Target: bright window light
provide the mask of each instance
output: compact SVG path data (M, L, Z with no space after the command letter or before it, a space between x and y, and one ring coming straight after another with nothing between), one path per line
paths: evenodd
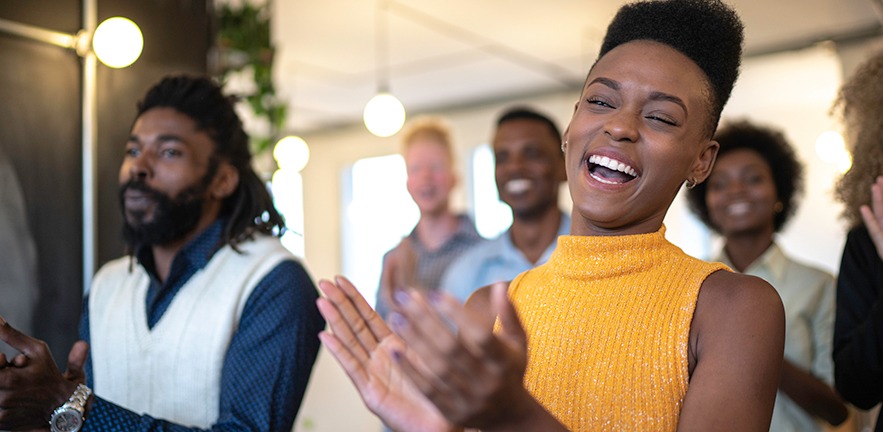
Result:
M820 134L816 141L816 153L825 163L836 166L841 173L848 171L852 164L852 159L846 147L845 142L841 134L835 131L828 130Z
M287 229L281 238L282 245L297 256L305 258L303 180L301 174L294 170L281 169L276 171L272 177L271 188L275 206L285 219Z
M343 185L343 206L344 212L342 220L343 230L343 272L359 289L368 302L373 306L379 284L383 254L401 242L402 238L408 235L419 219L419 210L408 193L406 187L406 171L403 158L399 155L392 155L357 160L347 173Z
M492 149L489 144L484 144L476 148L473 154L473 186L473 204L476 226L479 233L486 238L494 238L509 228L513 219L510 207L500 200L495 181L495 163Z

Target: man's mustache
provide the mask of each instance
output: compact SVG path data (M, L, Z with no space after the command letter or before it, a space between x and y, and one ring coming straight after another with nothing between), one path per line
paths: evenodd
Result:
M150 198L154 200L164 195L158 190L152 188L145 183L141 181L134 180L130 180L119 187L119 197L122 202L124 195L126 191L131 190L140 192L146 195Z

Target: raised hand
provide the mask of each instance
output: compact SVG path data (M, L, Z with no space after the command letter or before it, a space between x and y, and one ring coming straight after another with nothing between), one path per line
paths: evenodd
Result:
M499 333L494 333L487 317L480 312L466 309L455 299L447 294L437 293L426 296L415 290L397 293L398 311L391 315L390 322L394 329L409 346L412 354L398 359L405 373L451 423L484 430L564 430L563 426L541 407L526 390L523 384L527 357L527 343L525 334L513 305L508 300L505 284L497 284L491 290L491 308L498 318L501 328Z
M30 337L11 327L4 319L0 316L0 339L21 353L10 362L3 358L0 374L0 430L44 429L53 410L63 404L74 392L78 382L69 380L59 371L45 342ZM80 356L85 359L84 344L74 346L71 357L75 362L80 361L79 365L73 363L73 371L69 372L72 378L84 378Z
M883 260L883 176L879 176L871 186L871 204L862 206L860 210L864 223L874 243L879 257Z
M322 279L318 284L325 297L316 300L319 310L328 323L333 333L323 332L318 336L350 378L368 408L377 415L391 428L401 431L443 431L452 429L439 412L413 385L403 374L395 358L408 355L408 350L401 339L391 332L380 316L371 308L347 278L337 277L334 282ZM418 365L420 360L414 359Z

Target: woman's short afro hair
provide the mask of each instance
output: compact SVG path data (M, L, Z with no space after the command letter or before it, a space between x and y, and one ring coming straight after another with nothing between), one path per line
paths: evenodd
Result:
M712 122L709 135L714 133L722 110L728 99L739 73L743 38L743 25L736 12L720 0L651 0L631 3L622 7L609 25L599 53L599 59L617 46L636 40L650 40L667 45L679 51L695 62L708 78L712 92Z

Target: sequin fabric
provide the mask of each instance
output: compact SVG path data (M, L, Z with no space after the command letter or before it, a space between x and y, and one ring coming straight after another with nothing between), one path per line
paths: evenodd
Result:
M528 334L528 367L525 381L528 389L542 404L572 431L675 431L688 383L688 343L690 326L700 286L710 273L727 267L719 263L708 263L689 256L665 239L665 227L651 234L605 237L561 236L549 262L521 275L511 283L510 294Z

